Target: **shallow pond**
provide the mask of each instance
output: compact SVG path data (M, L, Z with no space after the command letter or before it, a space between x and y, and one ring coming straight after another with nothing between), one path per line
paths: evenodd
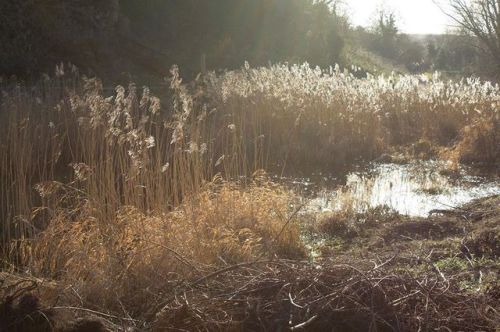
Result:
M361 212L367 209L385 205L403 214L414 216L427 216L433 209L449 210L469 202L475 199L500 194L500 179L497 172L479 173L468 167L461 167L457 172L449 172L447 166L444 162L432 161L421 161L402 165L398 164L372 164L367 167L348 173L340 179L326 176L316 176L309 179L293 182L303 191L308 211L325 212L348 208Z

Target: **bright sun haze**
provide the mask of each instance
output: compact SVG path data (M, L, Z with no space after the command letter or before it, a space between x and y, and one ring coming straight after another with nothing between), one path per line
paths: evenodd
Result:
M445 33L450 23L448 18L432 0L388 0L384 1L364 0L347 0L346 4L350 13L352 14L352 21L355 25L368 26L372 23L377 9L381 7L388 8L394 12L398 20L398 26L404 33L417 34L440 34Z

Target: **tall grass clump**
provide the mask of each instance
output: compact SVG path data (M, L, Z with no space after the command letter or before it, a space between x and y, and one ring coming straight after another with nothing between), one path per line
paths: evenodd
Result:
M365 78L356 78L356 72L342 71L337 67L323 70L305 65L291 65L282 64L264 68L251 68L247 65L240 70L217 75L213 73L207 77L208 89L222 112L241 119L247 143L265 136L265 155L270 166L288 167L293 170L318 169L330 170L353 162L358 159L370 160L394 147L409 145L422 141L429 142L436 147L451 147L463 138L465 127L478 121L488 122L493 118L498 122L500 91L499 86L473 78L464 79L459 82L443 81L438 73L431 77L407 75L375 76L369 75ZM499 145L498 138L494 135L485 143Z

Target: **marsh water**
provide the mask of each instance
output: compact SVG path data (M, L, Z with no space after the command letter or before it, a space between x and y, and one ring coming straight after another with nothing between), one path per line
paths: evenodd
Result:
M476 199L500 194L500 178L497 170L481 171L463 166L453 172L449 172L449 166L445 162L435 161L419 161L406 164L371 164L358 167L338 178L331 175L316 174L310 178L291 181L302 193L308 211L328 212L341 209L350 208L360 212L380 206L386 206L402 214L425 217L433 210L449 210L460 206Z

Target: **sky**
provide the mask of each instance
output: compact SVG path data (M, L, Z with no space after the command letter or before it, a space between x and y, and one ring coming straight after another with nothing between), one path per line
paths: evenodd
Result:
M368 26L372 23L374 14L381 4L384 4L394 12L398 20L398 26L402 32L412 34L436 34L445 33L451 22L448 18L432 0L344 0L349 14L354 25ZM446 2L444 0L440 0L441 4Z

